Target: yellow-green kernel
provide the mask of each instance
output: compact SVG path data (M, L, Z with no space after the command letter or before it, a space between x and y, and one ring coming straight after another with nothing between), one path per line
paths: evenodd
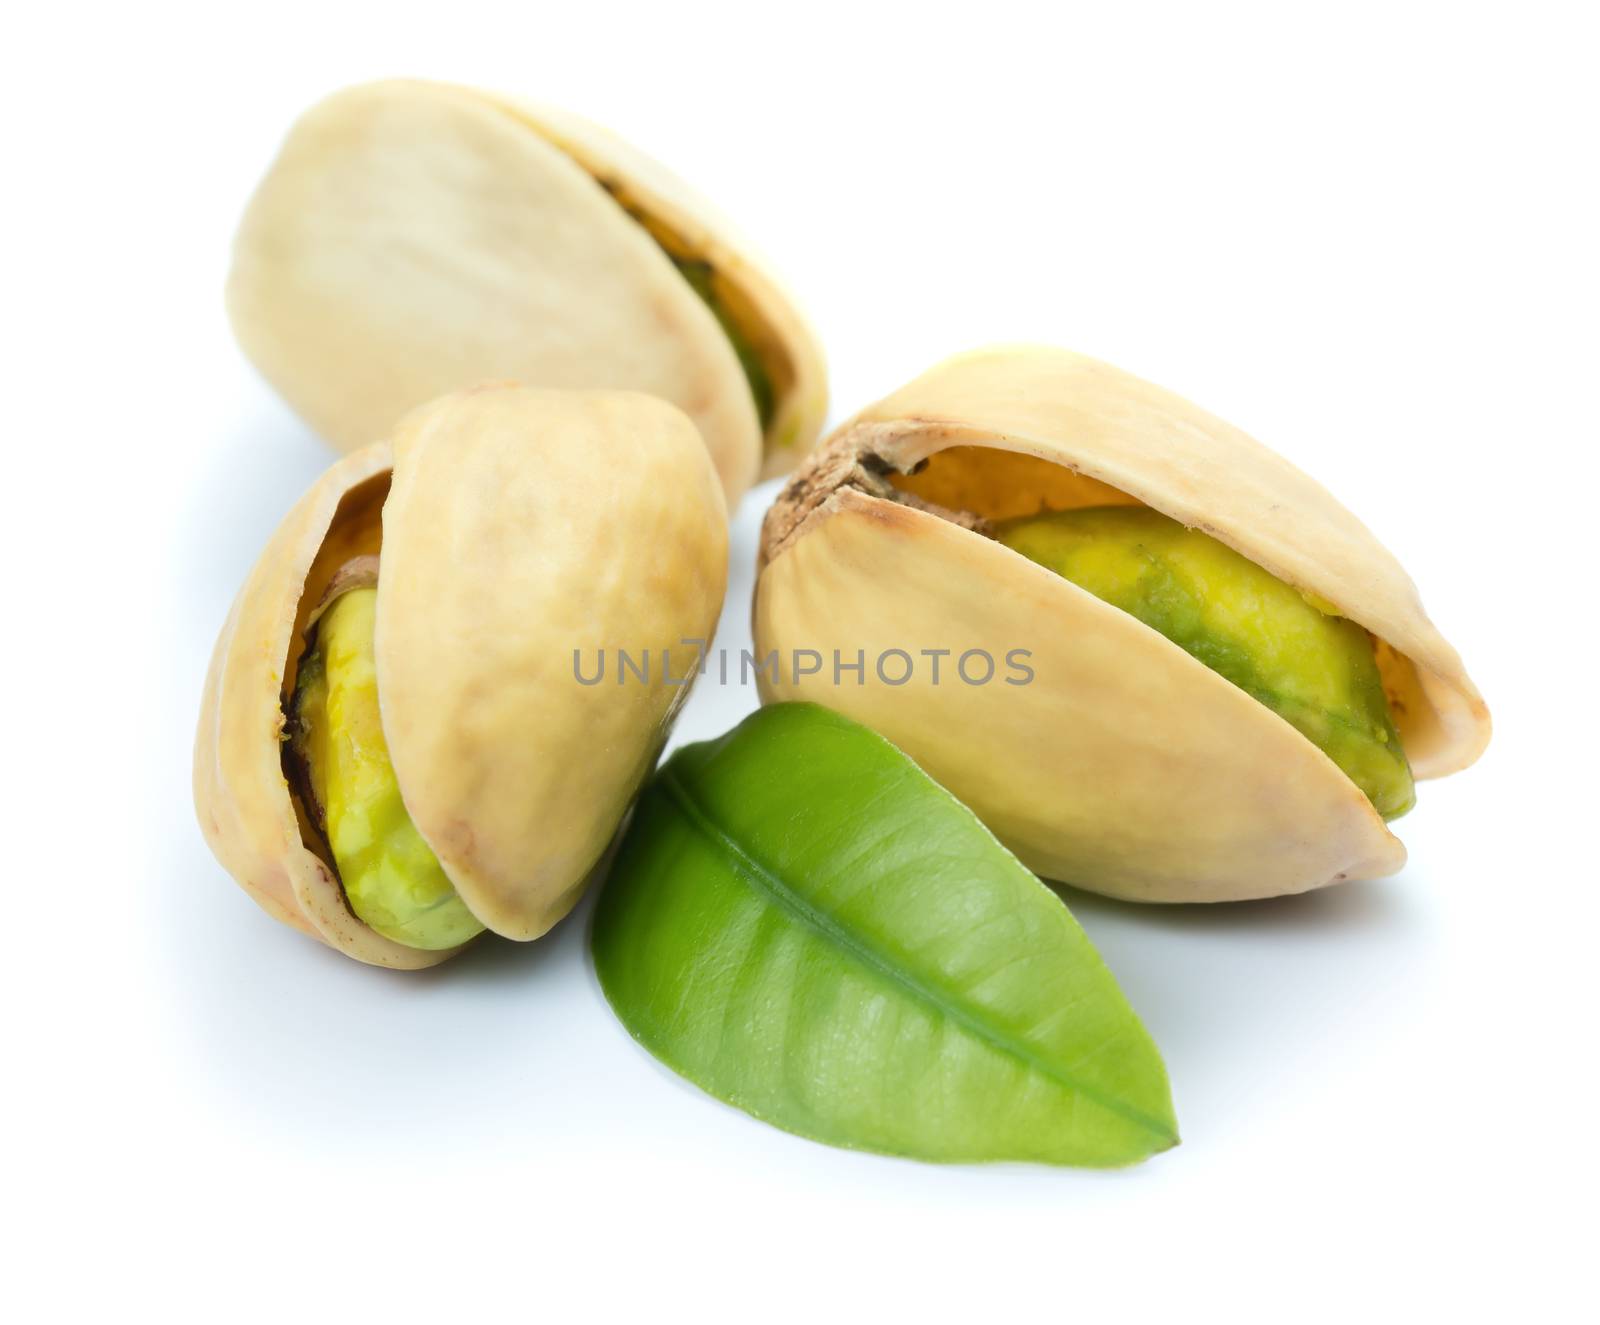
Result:
M364 587L350 589L331 602L316 624L314 638L301 660L292 705L292 752L299 761L311 813L325 837L353 914L383 936L416 949L437 950L458 946L485 928L469 911L413 823L403 803L381 723L374 646L376 589Z
M1280 715L1322 750L1368 797L1385 820L1404 814L1415 802L1412 775L1390 713L1370 636L1357 624L1337 614L1331 603L1301 593L1221 542L1147 507L1115 506L1053 512L1001 522L995 528L997 540L1149 626Z

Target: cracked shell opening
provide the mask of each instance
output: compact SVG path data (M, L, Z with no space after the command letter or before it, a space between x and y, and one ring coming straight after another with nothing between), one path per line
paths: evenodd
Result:
M892 448L875 446L874 430L847 428L814 456L778 498L763 529L763 566L802 536L842 488L926 512L1000 543L1139 620L1289 722L1356 783L1385 818L1399 817L1415 804L1400 725L1419 711L1416 673L1410 661L1316 595L1289 584L1212 536L1213 530L1188 528L1119 488L1054 461L993 446L953 444L898 468Z
M387 472L352 489L341 501L307 577L299 603L280 698L283 719L281 759L303 844L327 866L350 913L387 939L425 952L453 949L481 932L404 808L382 730L373 653L373 612L382 541L382 511L391 484Z

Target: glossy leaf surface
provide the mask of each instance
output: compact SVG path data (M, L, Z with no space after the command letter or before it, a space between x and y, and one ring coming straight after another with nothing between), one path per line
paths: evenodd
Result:
M1100 1166L1130 1164L1177 1142L1167 1077L1155 1047L1091 944L1059 898L1023 867L967 810L894 747L864 727L815 705L768 706L719 740L686 747L665 763L643 795L596 913L591 943L602 987L625 1026L652 1054L717 1097L782 1128L832 1144L942 1161L1025 1160Z

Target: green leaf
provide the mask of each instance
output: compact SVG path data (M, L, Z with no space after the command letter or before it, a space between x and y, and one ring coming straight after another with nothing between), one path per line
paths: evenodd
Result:
M1167 1077L1157 1050L1087 938L1058 897L1022 866L966 808L875 732L813 704L763 708L721 739L682 748L663 766L643 795L597 909L591 943L602 988L623 1024L653 1055L713 1095L781 1128L831 1144L941 1161L1028 1160L1106 1167L1135 1162L1178 1141Z

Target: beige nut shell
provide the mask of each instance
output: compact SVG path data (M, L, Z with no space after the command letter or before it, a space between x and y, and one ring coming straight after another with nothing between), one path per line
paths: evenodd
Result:
M815 338L776 283L725 236L700 202L649 159L582 122L460 87L390 80L346 89L312 108L295 124L241 219L228 286L228 308L240 344L264 375L317 431L346 451L389 434L402 413L430 399L482 379L514 379L554 387L636 389L678 404L701 431L731 505L758 476L765 448L752 396L731 344L711 313L649 233L617 200L660 211L662 225L715 264L762 329L762 340L788 364L770 433L774 455L796 456L814 442L825 410L825 374Z
M1286 722L1142 623L947 516L952 508L983 519L1135 499L1220 539L1288 582L1327 601L1374 633L1403 742L1418 777L1435 777L1469 765L1488 743L1489 714L1455 652L1426 617L1413 584L1392 556L1323 488L1251 438L1172 394L1084 356L1042 347L1003 347L953 358L846 423L802 470L768 516L753 619L758 649L866 650L866 683L833 685L831 676L762 678L765 699L817 699L879 729L970 804L1036 872L1097 891L1143 901L1219 901L1278 895L1399 870L1405 850L1357 788L1323 753ZM882 684L869 661L884 649L951 649L941 685L930 684L926 665L903 687ZM951 682L950 667L972 648L997 656L1000 679L983 686ZM1005 652L1029 649L1030 685L1006 685ZM865 457L901 497L849 477Z
M565 151L633 211L647 218L647 226L659 243L675 254L698 257L709 263L749 309L767 356L776 361L774 410L765 432L759 480L786 475L815 444L825 422L828 402L826 361L817 335L787 287L758 255L754 244L709 201L653 159L604 128L562 109L506 99L504 105Z
M505 384L448 396L406 416L393 439L356 452L333 466L291 510L243 586L215 647L194 751L197 816L218 859L268 912L362 961L394 967L430 966L452 954L411 949L380 937L352 915L334 874L307 842L282 765L283 704L302 646L301 634L333 572L353 555L380 554L375 646L383 723L404 804L470 910L491 930L519 940L542 935L572 907L657 756L689 687L666 679L693 676L699 641L713 634L725 587L727 537L721 488L692 423L671 405L630 392L556 392ZM654 653L650 682L585 686L575 675L574 649L592 674L597 649Z

